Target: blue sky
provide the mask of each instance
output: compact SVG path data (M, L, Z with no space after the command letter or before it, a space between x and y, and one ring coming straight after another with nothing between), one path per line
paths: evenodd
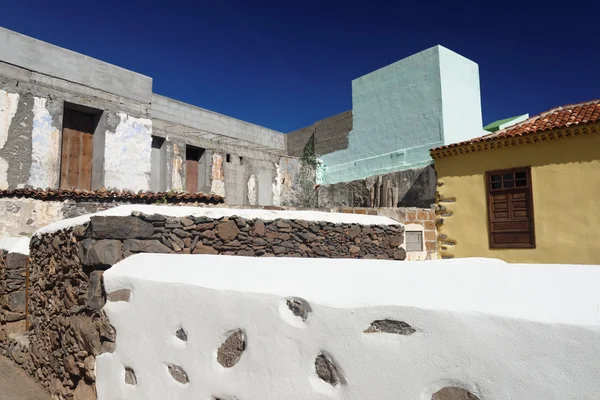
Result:
M168 1L104 0L100 2L31 0L4 2L0 14L0 26L26 34L153 77L154 92L284 132L295 130L323 118L351 109L351 80L424 49L440 44L479 63L484 123L527 112L533 115L555 106L600 98L600 53L597 48L599 4L595 2L553 4L528 2L494 2L496 9L480 4L422 1L304 1L300 2L229 0Z

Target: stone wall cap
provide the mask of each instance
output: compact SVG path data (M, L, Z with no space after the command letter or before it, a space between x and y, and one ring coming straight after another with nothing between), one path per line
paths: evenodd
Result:
M463 313L498 316L540 322L600 327L598 305L598 283L600 279L600 266L584 265L511 264L500 260L479 258L427 261L403 261L352 259L274 258L213 255L137 254L117 263L103 274L107 293L124 288L134 288L139 281L197 286L213 290L265 294L283 298L300 297L310 304L314 303L334 308L356 308L384 306L392 304L451 313Z
M6 238L0 239L0 250L4 250L10 253L17 253L25 255L29 255L29 249L30 239L27 237L8 237Z
M214 207L198 207L147 205L124 205L96 213L58 221L40 229L34 235L39 236L67 228L85 224L90 221L91 216L129 216L134 212L139 212L150 215L157 214L174 217L201 216L214 219L236 216L246 219L258 219L268 221L280 219L347 224L370 225L401 225L399 222L387 217L356 214L335 213L315 211L296 211L253 209L237 209Z

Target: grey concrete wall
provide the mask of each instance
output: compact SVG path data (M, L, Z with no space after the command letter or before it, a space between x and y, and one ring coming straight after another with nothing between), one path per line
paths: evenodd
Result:
M153 94L151 112L154 120L157 120L157 128L165 130L169 133L176 133L184 135L203 137L210 140L221 141L225 144L234 144L276 154L285 153L285 135L279 132L204 109L159 95ZM171 126L175 124L180 126Z
M24 35L0 27L0 60L4 62L46 75L50 77L57 78L76 83L148 104L151 102L152 88L152 78L92 58Z
M166 176L167 162L166 158L167 150L167 146L166 142L163 138L153 137L151 156L151 190L155 192L164 191L166 190Z
M374 176L361 180L320 186L318 190L318 201L319 207L414 207L430 208L435 202L435 196L437 185L437 179L433 166L428 166L424 168L407 170L384 175Z
M305 147L313 134L315 142L315 154L320 155L328 154L348 147L348 135L353 126L352 111L347 111L319 121L310 126L291 132L287 134L287 146L288 154L297 157L301 157Z

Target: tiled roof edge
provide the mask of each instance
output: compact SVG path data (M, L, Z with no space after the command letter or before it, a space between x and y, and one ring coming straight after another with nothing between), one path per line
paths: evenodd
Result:
M20 189L14 189L0 190L0 198L20 197L51 201L55 200L63 201L68 199L91 201L95 200L102 201L128 201L138 203L152 204L157 202L178 203L183 203L198 202L208 204L217 204L224 203L224 197L213 194L179 192L139 192L137 193L125 190L107 189L100 189L95 191L79 190L22 188Z

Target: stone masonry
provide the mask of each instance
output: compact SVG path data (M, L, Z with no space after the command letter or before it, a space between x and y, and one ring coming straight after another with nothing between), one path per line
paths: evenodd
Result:
M25 331L26 287L26 276L27 256L23 254L8 252L5 250L0 250L0 351L11 351L15 349L8 349L8 340L11 335Z
M95 357L102 352L113 352L117 334L101 310L107 300L102 281L103 271L119 261L135 253L216 254L263 257L371 258L405 260L406 254L401 246L403 242L403 225L375 225L339 224L280 219L271 221L249 220L234 216L217 219L190 216L178 218L134 212L129 216L92 216L88 223L50 233L33 236L30 248L30 325L27 345L20 347L20 365L58 399L95 399ZM118 294L127 298L127 292Z

